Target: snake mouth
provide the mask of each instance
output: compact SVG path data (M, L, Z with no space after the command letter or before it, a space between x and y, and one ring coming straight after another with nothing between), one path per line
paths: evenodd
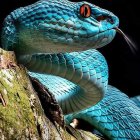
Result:
M96 34L93 36L88 37L88 40L90 40L88 44L85 46L90 48L87 49L95 48L93 49L97 49L103 47L108 44L114 39L116 32L117 31L113 28L111 28L100 32L97 34Z
M97 40L98 40L96 44L96 47L94 48L99 48L103 47L108 44L114 39L116 32L117 31L113 28L109 29L108 29L102 32L101 32L98 34L94 36L96 38L97 36Z

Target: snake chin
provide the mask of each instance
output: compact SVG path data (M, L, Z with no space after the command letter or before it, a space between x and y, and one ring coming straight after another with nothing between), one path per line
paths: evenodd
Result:
M103 47L111 42L114 38L116 34L116 30L112 28L112 29L107 30L99 33L95 35L90 37L90 38L87 39L92 40L94 41L90 42L89 43L87 46L90 48L95 48L95 49Z

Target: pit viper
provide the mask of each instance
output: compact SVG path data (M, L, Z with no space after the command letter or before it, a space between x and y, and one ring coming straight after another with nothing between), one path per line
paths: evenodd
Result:
M140 139L140 108L122 92L113 86L108 85L108 68L107 63L104 57L97 49L106 45L112 41L116 33L116 29L119 25L119 19L111 12L87 2L73 2L66 0L40 0L33 4L25 7L20 7L9 14L5 19L3 25L1 37L2 43L2 47L7 50L14 51L17 57L18 62L27 67L30 75L39 79L42 84L48 88L48 89L55 97L62 109L67 123L70 122L74 118L79 118L88 122L92 125L109 139L118 140L136 140Z

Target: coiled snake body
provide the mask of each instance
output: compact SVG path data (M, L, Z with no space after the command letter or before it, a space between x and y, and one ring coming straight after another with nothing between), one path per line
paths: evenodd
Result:
M26 7L22 7L10 13L6 18L4 22L4 26L2 32L2 47L8 50L14 50L20 63L24 64L28 68L30 75L39 79L43 84L47 86L49 90L55 97L65 114L72 114L66 116L66 120L70 121L74 118L80 118L87 121L110 139L118 139L122 140L131 139L140 139L140 110L133 101L132 101L123 93L114 87L108 85L108 67L105 58L95 49L101 47L102 47L111 42L114 37L116 32L115 28L118 26L119 22L118 18L113 13L86 2L78 2L76 3L65 0L41 0L33 4Z

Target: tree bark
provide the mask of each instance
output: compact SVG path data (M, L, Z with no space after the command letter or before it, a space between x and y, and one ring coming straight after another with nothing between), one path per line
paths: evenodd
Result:
M89 132L81 131L71 128L70 126L66 127L64 123L63 115L61 109L52 95L35 79L30 78L25 67L17 64L16 59L14 52L8 52L0 49L0 139L3 140L77 140L75 139L81 140L100 139ZM44 105L47 106L47 109L43 109ZM34 90L36 86L38 90Z

